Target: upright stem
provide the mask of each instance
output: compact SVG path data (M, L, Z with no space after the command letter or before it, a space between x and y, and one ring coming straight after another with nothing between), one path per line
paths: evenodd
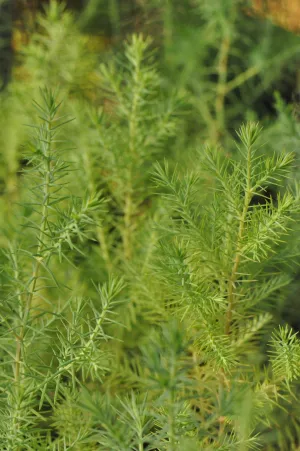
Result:
M40 255L44 246L43 241L47 223L48 216L49 194L51 163L49 157L51 150L51 122L50 118L47 122L46 142L47 141L44 158L46 170L45 182L43 186L43 193L42 218L39 231L37 250L31 281L25 303L25 305L20 332L17 338L15 362L15 380L19 385L22 370L23 356L23 343L27 325L30 314L33 299L39 274L40 267L44 258Z
M125 259L128 260L131 258L131 228L132 206L132 198L130 188L129 189L125 199L124 212L124 231L123 235L124 253Z
M251 146L248 147L247 154L247 183L242 213L239 220L239 226L237 240L237 245L233 265L230 276L228 282L228 307L226 316L225 333L229 336L232 320L232 314L235 302L235 287L238 275L238 269L240 264L241 256L241 251L242 243L246 221L246 217L252 196L251 183Z
M176 375L175 355L171 360L170 377L170 381L169 381L171 385L169 396L169 401L170 403L168 417L168 434L170 445L170 451L175 451L176 434L175 429L175 414L174 410L175 396L174 382Z
M228 31L223 38L221 45L219 54L218 73L218 80L216 97L215 108L217 127L218 128L217 133L218 134L224 129L225 125L224 105L225 101L226 89L227 78L228 68L228 60L230 48L231 40Z
M130 163L128 170L128 177L125 196L124 211L124 225L123 236L124 256L127 261L131 258L132 250L132 232L133 228L132 219L134 206L132 196L133 192L132 179L132 167ZM131 162L135 162L137 155L136 141L137 131L138 102L140 95L140 59L137 59L133 80L134 81L133 96L129 118L129 149Z
M112 272L112 264L105 234L104 228L100 224L96 228L96 232L98 240L100 246L102 251L102 255L106 265L108 272ZM93 177L93 169L90 156L86 148L84 147L83 157L84 165L87 175L89 192L92 194L96 191L95 183Z
M218 141L220 134L224 131L225 127L225 100L227 92L228 64L228 62L232 40L231 37L232 35L231 28L235 20L236 13L237 11L236 7L233 3L228 13L228 17L224 18L223 30L223 34L218 56L218 60L217 71L218 79L216 91L215 112L215 117L216 121L214 134L215 136L215 140Z
M165 55L168 55L169 49L172 42L172 4L170 0L165 0L165 5L163 17L164 23L164 41Z
M100 225L97 228L96 233L97 231L97 237L101 247L102 251L102 253L108 272L112 272L112 262L110 256L109 249L108 249L106 236L104 228Z
M118 37L120 34L120 19L119 6L117 0L110 0L109 4L108 2L109 8L109 13L112 26L114 34L114 37Z

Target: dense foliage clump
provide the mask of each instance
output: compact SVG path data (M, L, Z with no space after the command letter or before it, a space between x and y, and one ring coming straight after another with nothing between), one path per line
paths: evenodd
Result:
M122 50L112 57L89 50L90 38L82 33L72 14L53 0L39 16L29 44L16 65L11 82L1 94L0 167L1 194L0 283L1 301L0 322L1 393L0 402L0 448L4 450L113 450L117 451L234 450L297 450L300 444L299 403L300 350L298 304L299 220L300 206L297 156L300 130L295 106L286 104L279 93L275 94L274 119L263 117L258 86L250 102L252 76L271 90L285 58L293 58L293 48L272 59L267 49L267 32L261 45L256 40L254 19L246 15L238 1L191 2L184 14L176 3L140 5L148 32L158 27L153 39L137 33L127 38ZM123 33L116 4L109 12L119 40ZM191 28L203 45L191 48L187 21L195 13ZM249 39L237 39L242 25L249 27ZM243 60L243 72L236 70L242 52L249 57ZM182 37L175 33L182 18ZM92 8L81 17L87 24ZM275 37L284 32L273 29ZM179 52L181 46L192 53Z

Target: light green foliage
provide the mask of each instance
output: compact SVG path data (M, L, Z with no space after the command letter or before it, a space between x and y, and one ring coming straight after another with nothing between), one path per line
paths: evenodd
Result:
M177 216L170 230L175 236L169 251L169 262L162 262L173 271L172 279L180 288L179 302L182 303L181 297L199 293L199 304L202 298L209 318L214 314L223 314L226 309L225 299L229 299L227 333L229 332L233 308L246 309L255 302L250 293L254 290L260 291L262 295L255 298L257 302L263 299L263 291L268 295L281 284L289 282L280 274L274 274L270 280L263 279L263 283L260 287L260 277L264 275L264 260L270 264L275 245L283 241L288 231L294 215L299 211L298 201L292 194L287 192L282 196L278 195L276 203L271 199L265 204L251 204L254 196L264 197L264 186L269 183L278 185L286 175L294 157L290 153L276 157L261 157L254 146L259 133L258 125L249 123L241 128L238 134L241 142L238 148L241 155L241 161L237 162L224 157L220 149L206 148L200 157L203 170L214 178L214 193L202 203L196 191L201 187L198 174L190 173L181 180L176 172L170 176L167 164L164 168L158 165L155 174L155 181L169 191L164 195ZM164 255L168 255L168 247L164 245L163 249ZM240 297L240 307L235 304ZM192 309L197 306L191 304Z
M95 62L93 54L86 52L87 40L84 36L80 34L78 28L75 23L72 13L67 10L65 4L51 0L43 13L39 13L37 19L37 30L31 37L29 45L24 50L23 59L24 63L21 69L28 78L27 83L34 89L38 86L49 83L53 86L62 86L70 92L87 89L90 90L91 77L92 77L91 71Z
M245 122L238 130L233 148L232 128L250 111L249 94L258 99L262 88L270 86L283 63L291 57L295 48L281 49L276 62L272 57L270 34L280 35L270 24L264 28L243 15L239 1L188 1L185 9L180 2L140 2L139 7L147 20L147 29L160 25L154 39L135 34L127 39L121 51L104 64L104 56L87 52L88 39L80 33L78 23L86 25L100 1L89 3L81 22L54 0L38 19L38 26L24 54L20 70L26 70L28 93L16 76L1 99L1 182L3 187L1 220L0 289L0 450L102 451L297 450L300 436L299 385L300 344L292 315L283 310L286 300L297 296L297 283L293 282L299 259L299 190L296 178L298 126L290 108L277 96L278 121L263 130L257 122ZM115 35L122 36L122 13L117 2L111 2L109 10ZM259 45L255 34L258 28L263 31ZM250 80L259 80L256 93ZM49 86L36 93L37 84ZM53 90L57 84L61 87L58 96ZM160 42L163 52L153 50ZM226 143L225 149L215 144Z
M292 223L299 213L299 197L288 192L277 197L276 202L271 199L261 204L252 202L254 196L264 197L264 187L266 183L281 185L286 177L293 160L293 154L267 157L259 153L256 144L261 131L257 124L250 123L241 127L238 133L239 140L238 147L241 157L239 161L228 160L220 149L207 148L199 155L202 174L190 173L181 178L177 170L171 175L167 163L164 167L157 165L153 179L164 191L163 195L170 207L168 224L161 228L162 239L159 275L170 299L173 311L183 320L196 354L209 373L224 374L221 384L230 385L235 381L239 386L237 394L241 395L243 386L250 390L249 400L254 401L256 394L265 397L264 408L276 401L280 385L276 388L275 381L285 374L286 383L296 377L299 355L297 338L287 329L274 333L272 357L275 380L256 387L259 370L254 368L263 356L257 352L265 328L272 319L271 313L263 312L265 308L264 300L289 283L289 277L277 270L276 253L287 247L290 251L290 256L285 251L285 259L293 258L294 249L288 246L286 238ZM241 426L239 421L254 421L253 428L263 421L263 408L257 410L258 418L252 418L252 409L249 404L249 420L244 417L248 408L242 407L243 415L239 414L236 434ZM213 178L212 191L205 199L199 193L207 174ZM230 421L233 414L230 408L228 414L219 413ZM245 364L248 368L242 376L241 371ZM251 430L242 440L248 440ZM275 387L269 392L268 385ZM217 375L215 392L218 386ZM268 266L269 276L265 273Z
M288 382L299 377L299 366L300 348L300 344L296 333L293 333L291 329L286 326L285 328L280 327L279 330L273 333L271 345L272 345L271 355L274 374L278 377L283 378L287 382Z
M34 119L33 110L30 106L32 99L38 97L39 86L51 86L54 90L59 86L62 96L73 96L88 97L93 93L97 84L94 80L93 74L97 61L93 52L87 52L87 38L80 33L73 14L66 10L65 4L51 1L43 12L38 13L36 20L36 26L27 45L22 48L13 71L14 76L6 91L1 93L0 104L1 129L0 134L0 174L1 192L5 193L1 200L1 206L10 217L12 202L19 201L20 191L19 181L20 161L23 156L21 149L26 139L26 134L24 124L32 123ZM73 109L70 100L69 112Z
M68 249L80 251L79 247L95 225L92 211L101 209L103 201L98 195L80 202L67 194L63 181L67 174L68 167L63 159L63 146L58 133L67 121L63 116L58 116L59 105L51 92L46 89L42 93L41 103L34 103L42 123L33 126L33 141L26 159L29 169L25 171L27 199L23 204L24 215L22 223L8 242L4 252L7 262L3 270L2 304L1 309L2 398L1 447L8 446L8 449L33 449L39 441L39 422L44 423L43 414L44 405L54 407L68 385L62 382L63 377L71 380L70 390L74 392L79 371L84 381L88 377L99 379L108 369L109 356L105 350L98 347L101 341L106 342L109 338L105 331L106 325L114 321L113 310L117 302L116 298L125 285L120 281L112 279L105 285L96 288L96 303L69 295L70 301L63 300L66 290L60 299L60 284L52 270L54 257L68 264ZM62 209L67 199L69 207ZM49 290L55 295L49 296Z
M160 79L153 63L153 53L150 47L152 41L141 36L134 36L125 48L124 61L117 65L113 62L107 66L101 65L99 73L108 103L108 112L104 112L98 118L97 128L98 132L97 141L97 150L100 154L100 162L103 172L103 178L107 183L112 202L123 214L123 221L115 225L120 231L122 237L124 258L128 260L131 256L136 243L132 242L135 232L144 216L143 206L149 195L149 186L146 182L149 178L149 167L153 159L161 150L168 137L174 135L176 123L174 115L175 103L172 99L160 99Z

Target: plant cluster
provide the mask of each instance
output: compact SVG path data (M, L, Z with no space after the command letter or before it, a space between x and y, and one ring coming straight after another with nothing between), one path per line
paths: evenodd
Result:
M0 321L0 449L11 451L36 450L194 451L298 450L300 441L299 382L300 343L296 329L297 276L300 246L298 225L300 208L297 168L297 147L299 136L296 106L288 105L276 94L277 119L263 128L255 121L245 120L234 135L232 130L247 102L239 101L234 112L236 89L246 97L252 66L239 75L233 71L241 12L238 2L206 2L188 3L201 22L192 22L201 37L203 55L193 65L195 45L189 58L174 49L191 41L176 39L176 28L181 13L180 5L174 3L140 5L154 20L159 12L163 18L164 56L155 50L155 40L133 33L117 56L104 63L94 54L84 55L89 41L80 32L70 13L52 0L37 28L9 87L1 95L1 160ZM110 10L119 36L117 2ZM253 45L242 41L239 48L255 51ZM178 77L171 90L171 71L176 69ZM189 128L197 115L200 132ZM259 72L266 84L268 72ZM185 56L191 65L178 60ZM46 86L37 92L38 83ZM27 80L25 90L20 78Z

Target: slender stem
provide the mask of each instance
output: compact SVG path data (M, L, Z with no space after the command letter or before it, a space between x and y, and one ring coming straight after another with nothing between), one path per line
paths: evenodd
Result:
M254 66L249 68L245 71L236 76L235 78L227 83L225 87L224 92L225 95L229 93L229 92L243 84L249 79L253 77L259 73L262 69L262 66Z
M108 272L111 272L112 270L112 263L110 255L108 245L107 247L107 242L104 229L102 226L97 226L96 233L97 231L97 237L100 244L102 250L102 254L107 268Z
M163 17L164 25L164 41L165 55L167 55L171 44L172 42L172 32L173 34L172 25L172 5L170 0L165 0L165 5Z
M174 382L176 374L175 356L174 355L171 361L170 376L170 381L171 387L169 395L169 402L170 402L168 418L168 433L170 445L170 451L175 451L175 440L176 438L175 429L174 412L175 394Z
M120 34L120 17L119 6L117 0L112 0L108 3L109 7L109 13L113 29L114 35L116 37L118 37Z
M132 179L132 165L130 164L128 171L128 177L125 196L124 209L124 225L123 236L124 256L127 261L131 258L132 250L132 234L133 226L132 221L134 206L132 196L133 192ZM133 95L129 120L129 147L131 162L135 161L137 156L136 140L137 132L137 118L138 102L140 95L141 86L140 85L140 66L141 62L139 57L137 60L133 78L134 84Z
M228 60L231 42L230 35L227 33L224 37L221 44L219 55L219 61L217 70L218 72L218 79L216 99L215 106L215 110L218 130L217 131L217 135L224 129L225 123L225 118L224 109L226 89L227 78L228 68Z
M148 243L149 242L147 250L143 261L143 265L141 271L141 273L145 273L145 272L147 269L149 261L152 255L154 248L155 250L155 246L157 239L157 232L154 230L153 230L150 235L149 239Z
M127 194L125 199L124 212L124 228L123 237L124 251L124 255L126 260L130 259L131 255L131 228L132 206L132 199L130 189Z
M175 440L174 421L174 415L173 406L171 407L172 411L169 414L168 418L169 434L168 432L170 444L170 450L173 451L175 450Z
M100 315L98 319L95 327L93 331L90 335L89 339L85 346L85 349L88 349L93 343L95 339L95 338L101 329L107 313L110 307L109 302L108 302L106 306L104 306ZM82 355L84 355L84 351L83 350Z
M233 265L230 276L228 282L228 306L226 318L225 331L226 334L229 335L232 321L232 316L235 300L235 288L238 275L238 269L240 264L241 256L241 250L242 242L244 234L247 213L252 196L251 183L251 154L252 150L250 145L247 151L247 183L242 213L239 220L239 226L237 240L237 245Z
M96 232L99 244L102 251L102 255L104 259L108 272L112 272L112 264L110 256L104 229L100 224L96 228ZM90 154L84 146L83 158L85 170L87 174L88 184L88 188L91 195L96 191L96 185L94 181L93 174L93 167L91 161Z
M45 159L46 173L45 182L43 188L43 195L42 218L41 222L36 255L35 262L26 301L23 315L22 324L20 328L20 332L17 338L15 362L15 380L18 384L20 381L23 356L23 343L27 325L30 314L32 302L35 291L40 269L43 259L40 255L43 249L44 243L43 245L44 236L47 225L48 214L49 196L50 178L51 164L49 159L49 155L51 151L51 121L50 118L47 122L47 129L46 133L47 143L44 157Z

